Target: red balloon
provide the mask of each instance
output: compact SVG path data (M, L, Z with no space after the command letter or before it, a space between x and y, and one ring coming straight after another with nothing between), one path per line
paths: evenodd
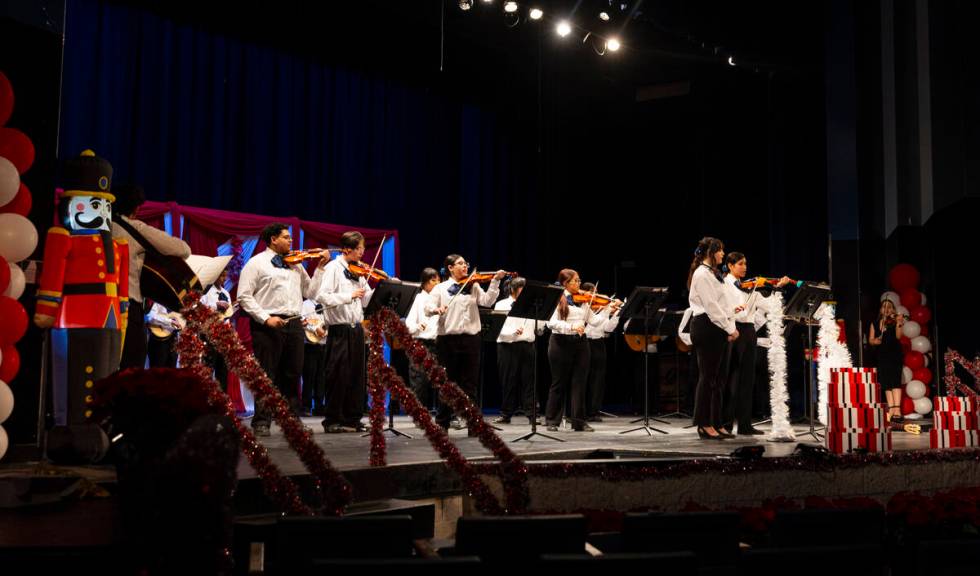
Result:
M907 396L903 396L901 406L901 411L903 415L907 414L911 414L915 413L915 404L913 399Z
M892 289L901 295L902 291L909 288L915 288L919 285L920 277L919 271L913 266L909 264L901 263L892 268L888 275L889 283ZM922 301L916 301L917 304Z
M11 344L15 343L22 338L26 331L28 319L25 309L18 301L6 296L0 296L0 316L3 320L0 323L0 345ZM7 269L9 274L9 266Z
M12 86L8 79L2 71L0 71L0 126L5 125L12 113L14 105L14 94Z
M904 365L910 368L913 372L917 369L924 367L924 356L919 352L911 351L905 353L904 360Z
M914 288L906 288L900 292L900 298L901 304L910 310L914 307L921 306L921 298L918 290Z
M932 380L933 376L932 372L928 367L924 367L913 370L913 379L918 380L922 382L928 386Z
M20 357L17 348L13 345L2 345L2 363L0 363L0 379L8 384L13 381L19 371L20 363Z
M929 332L927 324L920 324L920 336L928 336L928 332Z
M0 293L3 293L7 288L9 284L10 278L10 269L8 264L4 257L0 255Z
M900 336L900 344L904 352L909 352L911 349L911 340L905 336Z
M920 305L914 308L910 308L910 313L911 319L924 326L930 322L932 316L931 311L928 307Z
M19 174L24 174L30 167L33 163L35 156L35 151L34 146L29 137L19 130L5 127L0 129L0 156L6 157L17 169Z
M12 213L27 217L31 210L32 206L32 196L29 190L22 181L18 192L12 200L6 204L0 207L0 213Z

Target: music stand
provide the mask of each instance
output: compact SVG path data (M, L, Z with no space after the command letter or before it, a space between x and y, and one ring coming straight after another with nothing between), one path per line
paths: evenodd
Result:
M807 418L809 422L809 429L803 435L809 435L818 440L823 440L822 436L816 431L821 428L815 427L815 410L813 395L813 326L818 322L813 318L822 303L832 299L832 293L829 285L810 282L805 282L793 295L784 308L784 318L807 326L808 350L805 354L807 362L807 368L804 380L806 402L807 406Z
M564 291L561 287L542 282L528 281L513 305L508 316L510 317L534 320L534 329L536 339L539 332L538 327L538 321L547 321L552 316ZM537 384L537 345L534 349L532 371L533 377L532 384L533 390L530 420L531 424L531 432L511 441L516 442L530 439L537 436L561 442L566 440L537 432L537 407L538 403Z
M630 295L621 313L622 322L631 321L625 332L642 334L644 346L644 417L636 420L632 423L643 421L643 426L620 432L620 434L625 434L640 430L644 431L651 437L653 431L663 434L669 434L666 431L650 427L648 422L652 419L649 414L649 365L648 367L650 337L656 335L656 329L654 321L656 315L667 296L668 288L641 287L637 286ZM638 329L642 331L633 332Z
M658 312L654 322L657 324L657 334L661 337L661 341L668 341L672 336L676 337L684 311L668 310L662 307ZM664 414L656 415L661 418L692 418L692 415L686 413L681 410L680 401L680 384L679 380L680 372L680 349L675 346L675 411ZM685 332L689 332L689 324ZM653 418L659 422L662 420Z
M407 316L416 295L421 289L421 284L412 282L397 282L382 280L376 287L368 305L364 312L366 319L370 317L381 308L388 308L394 311L400 319ZM394 416L395 402L393 397L389 400L388 415L388 427L381 432L391 432L395 435L411 439L411 436L398 430L394 426ZM370 435L365 433L362 437Z
M481 308L479 311L481 322L481 346L486 343L495 344L506 320L507 316L506 311L499 311ZM481 351L480 358L480 372L479 405L481 416L483 412L484 392L484 381L483 360L485 356ZM503 429L488 423L495 430L501 431Z

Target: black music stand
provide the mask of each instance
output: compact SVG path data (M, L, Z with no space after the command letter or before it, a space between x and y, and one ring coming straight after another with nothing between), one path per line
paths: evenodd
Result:
M648 422L652 419L649 414L649 345L650 337L657 334L655 318L668 293L668 288L643 287L637 286L630 295L621 313L622 321L632 320L624 332L629 333L635 333L643 335L644 351L644 417L631 422L643 422L643 426L620 432L620 434L625 434L640 430L645 431L650 437L654 431L663 434L669 434L666 431L650 427Z
M784 318L807 326L808 352L805 352L807 365L806 373L804 379L806 405L809 430L803 434L812 436L815 440L823 440L822 436L817 431L825 427L815 427L815 408L812 396L814 388L813 375L813 326L818 323L813 317L823 302L833 300L830 285L806 282L795 292L784 308Z
M415 297L421 289L421 284L412 282L399 282L382 280L376 287L369 303L364 312L366 319L370 317L381 308L388 308L392 310L401 318L405 318L410 310ZM394 426L395 401L393 397L389 399L388 416L388 427L381 432L391 432L395 435L411 439L412 436L397 430ZM370 435L365 433L362 437Z
M662 307L658 312L654 320L657 326L657 333L661 338L661 342L666 342L672 337L677 336L681 320L684 314L684 310L668 310ZM660 418L692 418L692 415L686 413L681 410L680 399L680 349L675 346L675 411L669 413L656 415ZM659 422L663 421L653 418Z
M553 314L564 291L561 287L541 282L528 281L510 310L509 317L528 319L533 319L536 338L539 332L538 327L539 321L547 321ZM533 389L530 419L531 425L531 432L513 440L512 443L530 439L537 436L561 442L565 440L545 434L537 432L537 407L538 403L537 384L537 345L534 349L532 372L533 376L532 385Z

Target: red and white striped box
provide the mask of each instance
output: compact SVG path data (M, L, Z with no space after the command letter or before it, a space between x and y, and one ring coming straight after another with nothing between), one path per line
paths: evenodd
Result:
M838 453L850 452L856 449L864 449L870 452L888 451L892 449L892 438L890 429L882 430L868 431L857 429L838 429L828 428L825 440L827 447L831 452Z
M933 401L934 403L934 412L944 411L943 412L951 411L958 412L977 412L977 404L972 397L948 396L935 396Z
M933 423L935 428L941 430L980 430L980 423L977 412L947 411L935 411L933 414Z
M830 407L847 408L863 407L870 405L879 404L880 392L880 386L877 382L867 381L839 381L830 383L828 394L828 403Z
M875 431L885 428L887 424L885 405L878 403L857 407L828 407L829 426L834 429L861 429L865 431Z
M849 367L842 368L831 368L831 382L834 383L841 381L863 381L878 382L877 372L877 368Z
M980 431L974 430L941 430L933 429L929 431L930 445L931 448L950 448L973 447L980 446Z

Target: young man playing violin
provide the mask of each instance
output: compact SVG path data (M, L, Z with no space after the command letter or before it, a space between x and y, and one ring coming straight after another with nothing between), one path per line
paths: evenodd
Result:
M351 271L352 265L358 265L365 250L364 236L358 231L348 231L343 234L340 242L343 253L326 265L323 281L314 301L324 306L323 314L329 335L327 342L325 377L327 398L323 423L324 430L329 433L361 431L367 429L361 422L366 376L365 340L362 322L364 318L363 309L369 302L373 292L366 278Z
M468 263L459 254L451 254L445 259L444 267L447 280L437 285L430 294L431 298L424 308L427 315L439 314L437 344L439 360L446 369L448 378L459 386L471 399L475 398L479 373L481 349L481 324L478 306L491 307L497 300L501 278L508 274L500 269L489 278L489 286L485 292L469 273ZM436 420L444 429L448 429L453 411L440 397L440 405Z
M292 239L289 227L281 223L274 223L264 227L260 237L267 246L267 250L253 256L243 267L239 280L238 299L241 309L249 314L254 355L269 377L294 409L299 412L299 389L304 357L304 334L300 318L303 300L316 294L324 274L325 259L321 259L312 280L301 264L287 264L283 259L290 251ZM270 410L257 403L252 424L256 436L270 436Z

